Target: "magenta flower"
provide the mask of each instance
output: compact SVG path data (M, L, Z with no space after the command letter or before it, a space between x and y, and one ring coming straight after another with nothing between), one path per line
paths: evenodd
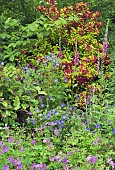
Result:
M49 143L50 141L50 139L46 138L43 140L43 143Z
M53 143L51 141L49 144L49 149L53 147Z
M115 163L111 160L113 159L111 158L107 160L107 163L112 166L113 169L115 167Z
M62 57L61 44L61 40L59 40L59 48L58 52L59 50L58 57L61 58Z
M94 146L97 146L98 144L98 140L95 140L93 143Z
M87 161L93 164L95 164L97 162L98 158L97 156L93 156L89 155L86 159Z
M22 164L19 160L17 163L17 168L15 169L19 170L22 169Z
M70 162L70 161L65 158L67 157L64 157L63 162L64 160L64 164L66 164Z
M75 65L78 65L79 63L79 57L77 45L77 40L76 42L75 49L76 47L75 51L76 49L75 54L75 58L74 59Z
M19 160L15 159L12 161L12 165L17 165L18 161Z
M63 161L62 160L60 156L55 156L55 160L59 163Z
M106 54L106 53L108 45L108 27L109 21L106 26L106 29L103 43L103 50L102 48L103 56L107 55Z
M2 146L2 151L3 153L7 153L9 149L8 148L7 146L3 145Z
M35 145L36 141L34 138L32 141L32 145Z
M11 143L15 142L14 141L14 138L12 137L10 138L8 138L8 142Z
M46 164L42 164L41 169L42 170L46 170Z
M16 145L18 145L18 141L16 141Z
M15 159L11 156L9 156L8 161L9 162L11 162L11 164L14 160Z
M8 166L6 163L2 169L3 170L10 170L9 166Z
M54 162L55 158L54 156L50 156L49 160L52 162Z

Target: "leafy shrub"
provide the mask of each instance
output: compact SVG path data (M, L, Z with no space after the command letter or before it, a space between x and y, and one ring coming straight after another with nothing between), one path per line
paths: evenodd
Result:
M17 69L12 66L7 67L6 65L5 67L1 67L1 71L0 78L1 76L0 89L1 93L0 94L0 111L1 119L7 123L10 121L9 123L17 119L20 122L24 122L25 120L25 116L27 119L27 115L30 110L34 108L37 108L39 104L39 95L46 95L46 93L40 89L39 82L36 82L37 78L38 78L36 75L34 70L30 70L29 68L25 71L26 70Z
M109 55L105 54L103 56L103 48L108 48L103 45L97 41L97 37L99 34L102 24L103 23L98 20L100 14L98 11L94 12L91 12L88 6L88 3L84 2L81 2L74 5L74 7L70 6L69 6L59 9L57 7L54 3L54 1L51 1L51 3L46 3L46 7L40 6L37 9L44 13L50 19L49 23L52 31L52 33L50 36L46 37L46 43L49 44L50 49L52 45L52 47L60 59L61 57L61 62L60 69L62 69L67 79L69 87L73 88L76 93L80 92L80 98L83 98L80 102L84 105L84 97L86 98L89 92L89 89L94 81L99 79L100 77L100 71L105 70L107 65L110 63L110 59ZM43 50L47 51L48 47L47 45L42 51L43 53ZM104 72L101 74L105 74ZM107 32L106 35L108 34ZM107 39L106 42L107 44Z
M8 20L3 20L5 19L1 17L2 22L3 21L2 25L3 23L4 33L3 31L0 35L1 44L0 49L0 60L4 62L4 61L16 65L17 62L21 64L21 65L25 65L27 61L33 62L31 61L33 58L33 61L38 53L37 44L38 46L38 41L37 39L41 37L44 38L44 36L49 35L49 30L43 26L47 19L46 19L43 15L34 22L25 26L22 26L18 20L11 18L6 19Z

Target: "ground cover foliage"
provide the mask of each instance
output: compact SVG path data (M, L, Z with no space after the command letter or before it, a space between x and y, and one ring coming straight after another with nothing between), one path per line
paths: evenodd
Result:
M114 2L110 0L98 2L94 1L71 1L71 4L66 0L62 2L58 0L57 1L49 0L39 1L23 1L24 5L24 9L21 1L16 2L18 8L14 9L14 1L7 3L2 2L0 11L2 14L0 18L1 27L0 34L0 163L0 169L5 170L15 169L34 170L97 170L114 169L115 165L114 155L115 127L115 99L114 97L115 93L114 82L115 78L114 74L115 70L114 68L115 58L114 10L110 6L114 7ZM23 12L17 15L19 11Z

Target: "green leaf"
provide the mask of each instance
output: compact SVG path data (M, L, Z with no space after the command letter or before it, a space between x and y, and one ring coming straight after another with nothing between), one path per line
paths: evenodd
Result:
M12 54L9 59L10 61L14 61L14 56L16 55Z
M21 108L26 109L28 105L24 103L20 105L23 107Z
M3 93L1 91L0 93L0 97L2 97Z
M33 23L29 25L28 26L28 27L30 30L34 32L34 30L35 32L38 27L38 25L34 23Z
M39 91L39 94L46 95L47 95L47 93L43 91Z
M9 18L5 21L5 27L4 25L5 29L6 29L10 27L18 26L19 25L18 20L14 19L13 19L11 17Z
M14 101L13 105L15 110L18 110L20 107L20 100L17 95L14 100Z
M38 92L39 91L42 89L38 86L35 86L35 88Z
M3 104L2 105L5 107L9 106L8 105L6 101L5 101L1 103Z
M1 35L0 33L0 37L3 39L11 37L6 33L3 33Z

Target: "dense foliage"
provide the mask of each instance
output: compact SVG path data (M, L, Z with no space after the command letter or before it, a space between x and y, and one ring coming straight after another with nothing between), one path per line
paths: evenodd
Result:
M114 26L114 12L113 7L110 13L110 5L114 6L114 2L110 0L98 2L94 1L73 1L69 2L68 0L62 1L58 0L30 1L23 1L19 0L15 2L13 1L2 1L0 11L2 14L0 17L1 28L0 33L0 133L0 169L5 170L15 169L20 170L71 170L95 170L114 169L115 165L114 155L115 125L115 118L114 114L115 106L114 98L115 94L114 81L114 67L115 57L114 39L115 35L113 30ZM14 2L16 7L14 9Z

